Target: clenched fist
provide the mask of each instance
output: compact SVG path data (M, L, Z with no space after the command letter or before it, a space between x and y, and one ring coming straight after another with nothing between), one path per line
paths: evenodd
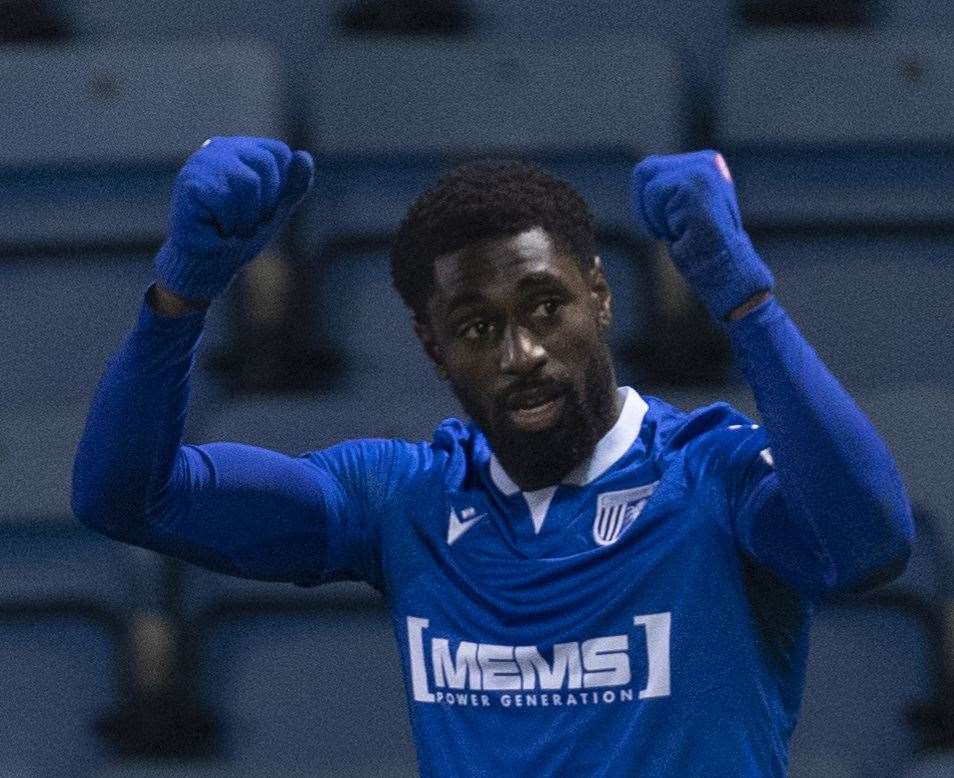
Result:
M721 320L759 292L770 290L774 282L770 270L760 259L743 227L731 175L721 154L708 150L693 153L648 157L634 167L632 177L633 211L637 222L644 231L658 239L667 241L674 262L693 290L717 320Z
M274 139L247 137L213 137L189 157L177 175L173 188L168 236L156 257L157 276L165 287L184 298L208 302L222 292L240 267L254 258L278 231L312 185L314 166L311 156L305 151L291 151L285 143Z

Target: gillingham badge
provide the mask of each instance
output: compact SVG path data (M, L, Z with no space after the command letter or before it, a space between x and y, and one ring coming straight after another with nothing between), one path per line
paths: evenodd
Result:
M612 545L622 533L640 514L658 484L659 481L631 489L603 493L598 496L592 534L596 543L602 546Z

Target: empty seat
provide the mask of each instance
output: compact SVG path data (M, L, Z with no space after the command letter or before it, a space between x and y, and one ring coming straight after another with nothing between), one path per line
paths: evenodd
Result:
M954 282L954 236L937 233L887 233L862 228L820 232L807 226L803 229L763 234L755 228L755 244L776 278L775 294L804 334L839 379L849 387L877 387L904 382L949 383L954 376L954 353L947 332L950 327L948 290ZM938 407L934 423L946 424L944 412ZM908 399L917 402L917 394Z
M741 37L731 51L716 107L715 143L726 152L740 195L744 217L750 227L815 224L950 224L953 218L951 102L946 90L954 70L954 37L921 31L856 34L832 32L763 33Z
M791 744L792 775L799 775L800 765L819 753L837 754L845 765L870 778L897 776L902 766L916 754L921 744L911 718L914 709L942 694L938 637L935 623L927 611L873 602L865 605L824 606L814 615L805 689L800 716Z
M0 153L0 246L144 244L158 242L165 236L170 184L181 163L210 135L276 135L277 77L273 57L264 46L248 41L136 43L58 47L12 48L0 55L0 69L11 76L0 90L0 136L8 139Z
M314 146L319 167L318 194L311 199L307 226L313 245L353 234L387 234L394 231L409 203L455 161L476 155L501 155L542 160L581 189L604 223L630 228L628 178L631 163L646 153L679 149L684 140L677 114L677 69L667 48L652 38L617 35L584 40L532 41L343 42L330 48L316 67L313 101Z
M377 596L343 584L324 588L322 598L306 603L226 602L195 621L198 640L196 659L197 683L203 700L221 715L223 730L218 757L239 767L265 763L272 768L309 769L320 775L356 775L373 766L394 776L415 774L415 761L398 658L392 628L383 603Z
M0 753L5 774L22 776L87 776L106 763L110 756L108 748L96 735L94 728L99 717L112 711L123 695L120 622L95 609L26 609L0 602Z

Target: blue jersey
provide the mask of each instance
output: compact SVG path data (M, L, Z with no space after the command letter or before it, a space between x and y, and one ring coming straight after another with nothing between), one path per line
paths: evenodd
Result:
M748 553L746 529L778 507L771 456L763 430L723 403L688 413L625 388L623 413L592 456L558 485L525 494L506 476L478 428L451 419L439 427L431 444L370 441L351 442L308 456L341 487L326 509L332 554L318 575L354 575L372 582L389 596L421 767L427 775L783 775L803 680L809 605Z
M893 461L880 438L773 300L729 326L730 339L762 412L763 428L722 402L687 413L625 387L621 416L595 449L561 484L523 493L501 468L479 428L453 419L440 425L429 444L365 439L294 457L237 443L182 444L191 370L204 316L163 317L144 302L137 325L109 364L98 387L76 455L72 508L81 521L113 537L237 576L312 585L342 577L369 581L389 598L421 769L425 775L783 776L803 683L810 607L824 592L885 580L904 567L913 534L909 503Z

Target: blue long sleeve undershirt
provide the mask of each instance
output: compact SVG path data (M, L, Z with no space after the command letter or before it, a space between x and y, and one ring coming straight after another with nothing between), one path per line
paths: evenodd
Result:
M347 567L349 550L327 546L341 535L325 525L325 517L342 513L326 509L346 499L344 487L312 460L235 443L181 444L189 397L189 379L206 314L200 312L179 317L161 316L150 307L147 292L136 326L107 365L96 392L74 462L72 508L79 521L110 536L230 574L273 580L314 579L314 565ZM786 567L787 579L797 588L812 594L865 582L878 573L904 565L913 535L910 506L892 457L874 429L810 347L773 297L744 317L726 325L737 359L753 390L771 445L784 509L782 522L743 529L742 546L769 567ZM787 548L808 543L817 549L814 566L792 568ZM778 516L781 512L765 509L764 516ZM310 569L295 569L309 559Z
M898 470L886 446L866 417L809 345L777 300L773 296L746 315L725 325L738 363L752 391L767 433L779 487L774 494L784 502L785 526L766 526L756 529L762 536L749 538L756 554L773 567L792 569L790 549L772 532L802 533L802 542L812 542L820 558L814 569L800 569L798 587L811 594L865 587L897 575L907 562L914 534L911 507Z

